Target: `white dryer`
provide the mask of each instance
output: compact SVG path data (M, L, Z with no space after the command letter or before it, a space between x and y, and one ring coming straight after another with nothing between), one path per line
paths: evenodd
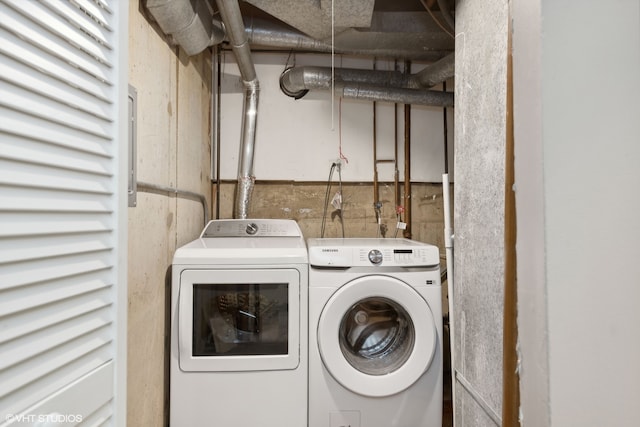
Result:
M442 422L442 313L439 251L435 246L405 239L308 239L310 269L309 279L309 427L440 427Z
M171 306L170 403L170 423L171 427L305 426L307 422L307 355L308 259L305 241L297 224L290 220L253 220L216 220L209 223L198 239L178 249L174 256L172 271Z

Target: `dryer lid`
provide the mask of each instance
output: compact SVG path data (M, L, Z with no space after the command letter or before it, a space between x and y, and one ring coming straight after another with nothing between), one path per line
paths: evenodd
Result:
M438 342L434 318L427 302L412 287L397 279L387 276L375 275L361 277L344 285L329 299L322 312L318 326L318 346L323 363L334 379L348 389L361 395L378 397L396 394L408 388L419 379L430 366Z

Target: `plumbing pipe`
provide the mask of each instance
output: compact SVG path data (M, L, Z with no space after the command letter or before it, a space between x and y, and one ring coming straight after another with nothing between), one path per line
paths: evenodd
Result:
M174 194L179 197L195 200L200 202L203 208L204 226L209 222L209 211L206 199L204 195L197 193L165 186L158 185L146 182L138 181L137 186L138 191L156 194Z
M404 178L404 196L405 218L406 227L403 232L404 237L408 239L412 239L411 226L411 184L410 159L411 137L410 139L411 122L410 118L411 114L411 104L404 104L404 111L404 167L405 171Z
M443 110L443 125L444 147L444 170L445 174L448 174L448 167L449 163L448 154L448 130L447 111L446 106ZM442 91L446 93L446 82L447 81L443 82Z
M452 406L455 408L456 384L455 365L455 351L454 344L455 340L454 327L454 282L453 239L453 233L451 225L450 200L450 193L449 176L447 172L442 176L443 196L444 224L444 238L447 278L447 285L449 328L450 351L451 357L451 375L452 397ZM452 424L455 425L455 419ZM453 416L455 417L455 409Z

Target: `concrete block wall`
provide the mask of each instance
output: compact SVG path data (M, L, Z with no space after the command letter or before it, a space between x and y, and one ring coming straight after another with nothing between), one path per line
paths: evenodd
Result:
M145 12L139 1L132 0L129 4L130 33L129 50L130 84L137 89L137 176L139 181L205 194L210 199L210 140L211 52L206 52L194 57L187 57L182 51L168 43L158 28L145 16ZM166 396L166 334L169 330L165 316L169 282L167 276L175 248L197 237L202 229L204 221L201 203L164 194L137 192L137 207L129 208L128 337L128 381L127 426L165 426Z

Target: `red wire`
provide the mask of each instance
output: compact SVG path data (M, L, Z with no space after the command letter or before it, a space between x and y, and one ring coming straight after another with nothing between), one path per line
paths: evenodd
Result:
M339 158L345 161L348 165L348 158L343 154L342 147L342 97L340 97L339 100Z

